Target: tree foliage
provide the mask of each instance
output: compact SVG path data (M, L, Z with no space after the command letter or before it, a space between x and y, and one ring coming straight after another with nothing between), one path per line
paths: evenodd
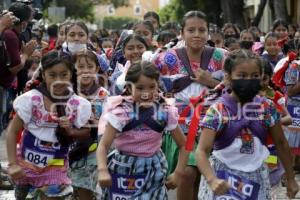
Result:
M113 4L115 8L116 8L124 6L129 6L129 0L93 0L93 3L96 4Z
M182 0L171 0L171 2L166 6L162 8L159 12L160 18L161 18L161 22L164 23L168 21L180 21L183 19L182 18L187 11L194 10L203 10L204 6L203 0L188 0L190 1Z
M103 28L110 29L119 29L123 26L131 22L133 22L133 23L137 21L137 19L129 17L104 17L103 20Z
M94 19L94 5L92 1L82 0L59 0L55 1L51 0L45 0L44 3L44 8L46 9L50 6L66 7L66 15L67 19L68 17L76 19L84 19L88 21L93 21Z

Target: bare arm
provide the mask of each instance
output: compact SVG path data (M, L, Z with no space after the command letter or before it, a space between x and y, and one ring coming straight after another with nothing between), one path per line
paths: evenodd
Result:
M16 164L16 145L17 145L16 141L16 137L18 133L23 127L23 121L17 114L10 123L8 127L7 132L6 140L7 150L8 160L9 164Z
M175 141L180 150L179 151L179 156L177 165L175 171L177 173L182 174L186 166L188 158L189 153L185 150L185 148L186 138L182 132L181 128L178 126L173 130L171 135L172 137Z
M111 184L111 177L107 168L107 154L110 147L116 134L117 134L117 130L114 128L108 123L107 124L105 128L105 131L102 137L98 146L96 155L97 161L98 170L99 174L99 182L100 186L105 187L109 187Z
M269 130L271 134L278 153L278 155L284 167L286 173L286 177L288 182L287 187L287 194L289 198L294 198L299 189L298 186L297 182L295 180L295 175L293 171L292 163L292 155L287 141L283 133L283 131L280 123L278 123L269 129Z
M216 132L210 129L204 128L202 131L198 145L196 152L196 156L197 164L198 168L204 176L208 182L211 182L215 177L216 179L215 174L212 168L208 159L209 156L213 145L216 134Z
M295 96L296 95L300 93L300 83L298 83L296 84L291 86L287 86L287 93L289 97Z
M202 131L196 152L196 156L197 164L198 168L202 174L203 174L212 190L216 195L220 195L225 194L230 187L228 183L224 180L217 178L208 159L208 157L210 154L215 139L216 133L215 131L210 129L204 128Z
M285 126L287 126L292 124L292 118L287 109L284 105L283 107L283 117L281 119L281 124Z

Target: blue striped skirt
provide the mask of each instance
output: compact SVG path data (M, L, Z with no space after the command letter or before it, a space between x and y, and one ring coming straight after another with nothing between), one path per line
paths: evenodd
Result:
M271 200L271 186L269 180L269 172L268 168L265 163L259 168L256 170L252 172L244 172L232 169L219 160L214 156L210 156L210 162L212 167L215 172L218 171L225 171L229 173L233 174L237 176L243 177L249 180L260 184L260 186L258 194L258 200ZM207 183L207 182L202 175L199 188L198 199L201 200L213 200L214 196L212 191Z
M147 199L164 200L168 199L167 196L167 190L165 184L166 179L167 175L167 171L168 165L165 156L162 151L158 152L151 157L142 157L132 156L126 155L116 150L115 151L111 158L109 158L109 162L108 167L110 174L133 175L145 174L145 179L144 183L141 188L133 194L130 199L135 200L143 200ZM103 193L101 199L106 200L111 198L110 192L109 188L102 188Z

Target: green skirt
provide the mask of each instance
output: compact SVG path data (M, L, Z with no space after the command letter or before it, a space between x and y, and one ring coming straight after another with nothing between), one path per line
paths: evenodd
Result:
M162 150L164 153L168 163L168 175L172 173L175 169L177 165L178 157L179 153L179 149L176 143L169 132L163 134ZM195 153L198 143L198 139L196 139L193 151L190 152L187 166L192 166L196 167L197 165L197 163L195 157Z

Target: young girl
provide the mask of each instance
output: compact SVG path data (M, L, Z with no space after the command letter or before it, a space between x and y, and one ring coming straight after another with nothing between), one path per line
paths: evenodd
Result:
M135 23L133 27L133 30L135 34L139 35L144 38L147 44L151 51L153 48L153 39L154 33L155 31L153 26L150 21L141 21L136 23Z
M148 49L148 46L145 40L140 36L135 34L130 34L132 35L127 36L123 42L122 48L123 54L124 56L127 61L125 65L124 66L119 63L118 63L116 68L110 79L113 84L112 85L112 94L118 95L122 93L125 85L125 78L127 70L130 68L132 62L133 63L142 60L142 56L144 52Z
M249 30L243 30L240 34L240 46L243 50L244 49L252 50L252 47L254 43L255 39L255 34Z
M70 23L66 21L66 22L63 23L59 25L58 29L58 33L56 43L56 49L60 49L61 48L63 43L65 42L66 38L66 29L67 27Z
M249 51L240 50L231 53L226 60L224 66L226 77L232 90L231 94L225 94L215 103L210 107L201 123L202 131L197 151L197 155L198 167L205 178L201 180L199 195L199 199L211 200L217 198L230 198L245 199L245 198L262 200L271 199L269 176L268 170L263 161L268 157L269 152L264 143L269 132L272 136L280 159L286 171L288 183L287 186L287 194L289 198L294 198L298 190L298 185L295 179L291 164L292 160L289 150L288 144L283 134L280 121L280 116L271 100L256 96L261 88L261 77L263 72L261 60ZM210 163L207 157L212 152Z
M275 33L271 32L266 35L264 43L264 47L265 51L262 54L262 58L271 64L273 71L278 61L282 59L284 56L279 45L278 44L278 35Z
M73 145L70 154L69 152L70 165L69 174L72 181L72 185L75 190L75 195L81 200L93 200L96 196L97 174L96 153L95 153L98 143L97 130L98 122L103 110L103 106L109 94L109 92L103 87L106 80L105 72L106 68L101 68L101 64L98 60L99 55L90 50L76 55L75 60L75 67L77 72L79 95L91 101L93 114L90 120L91 127L90 138L82 141L78 141Z
M281 19L278 19L273 22L272 32L276 32L274 33L278 34L278 38L279 40L284 39L288 37L288 25L286 21L285 23L285 21Z
M164 80L170 80L172 88L168 89L168 82L165 81L166 89L174 95L179 109L179 114L181 114L185 107L189 105L190 101L190 98L196 97L205 90L209 88L214 88L222 77L222 70L224 61L227 53L224 49L208 47L205 45L208 39L208 24L206 20L206 15L200 11L191 11L186 13L183 19L182 30L182 35L187 47L175 49L170 49L167 51L160 54L155 61L156 66L160 71ZM185 170L185 177L182 183L177 190L177 199L197 199L198 182L197 179L201 178L196 167L196 162L194 157L194 153L191 153L188 164ZM172 139L167 133L164 139L163 147L170 167L170 171L174 170L174 160L176 165L177 150ZM181 126L184 133L187 134L189 129L190 118L188 116Z
M166 188L175 188L180 180L180 176L183 172L187 158L187 154L184 148L185 139L178 125L178 118L177 109L173 106L166 104L160 104L158 97L158 88L159 72L152 63L146 62L139 62L133 64L129 69L126 76L127 85L130 96L124 96L121 101L104 116L107 121L107 123L97 151L97 155L99 178L99 185L104 188L103 199L109 199L109 197L119 197L134 199L167 199L167 192ZM162 131L169 130L172 136L180 148L179 161L174 173L167 178L167 163L165 157L160 148L162 137ZM107 165L107 152L110 147L114 141L115 152ZM110 191L105 187L111 187Z
M63 50L72 53L70 54L74 54L76 53L87 49L88 45L88 38L89 32L87 27L84 22L79 21L78 22L74 22L69 24L66 28L66 39L65 43L61 46L63 46Z
M152 24L154 29L154 33L156 34L158 33L161 26L160 24L160 20L159 16L156 12L152 11L150 11L146 13L143 18L146 21L150 21Z
M8 160L9 164L8 173L16 182L15 194L17 199L33 198L54 199L63 199L72 193L72 189L71 182L67 175L69 143L73 140L89 137L90 128L85 128L91 115L91 104L86 100L76 95L69 86L72 85L71 79L77 77L73 74L73 66L68 55L56 51L52 51L42 58L40 78L42 82L37 88L25 93L17 98L14 102L14 107L16 114L8 129L7 144ZM21 128L24 128L23 134L20 145L16 151L16 136Z
M277 110L281 115L281 120L280 118L281 123L284 127L283 128L287 126L292 124L292 119L286 107L286 99L284 95L280 92L277 90L273 89L274 84L271 81L271 80L273 73L273 69L271 65L266 61L263 62L264 70L264 74L262 80L262 86L261 90L259 94L273 101L274 104ZM269 134L267 138L267 140L266 144L270 152L270 155L266 161L265 161L268 165L270 173L270 183L273 189L275 189L278 185L284 172L283 168L278 159L278 157L276 149L272 138L270 134Z

